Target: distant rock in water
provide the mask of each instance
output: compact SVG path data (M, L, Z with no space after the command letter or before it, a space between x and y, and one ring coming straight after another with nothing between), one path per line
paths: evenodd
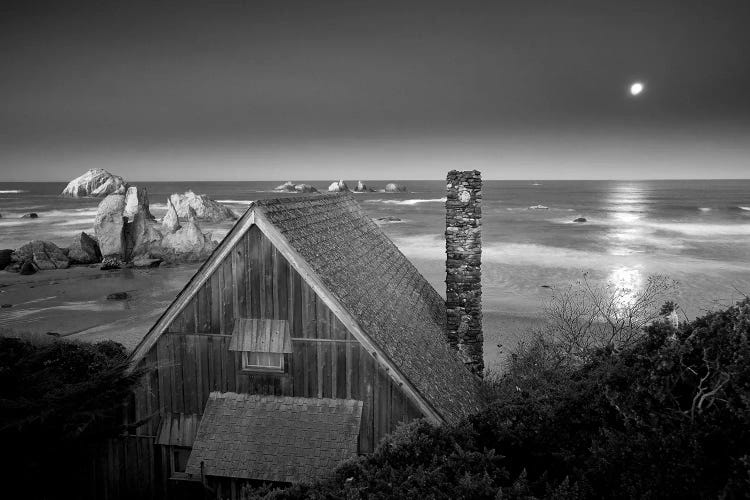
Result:
M328 188L329 193L330 192L344 192L349 191L349 189L345 182L343 180L339 180L339 181L331 183Z
M142 212L151 220L155 220L155 217L150 213L148 196L146 188L139 188L135 186L129 186L125 195L125 207L123 215L132 221L137 213Z
M172 194L169 199L174 206L178 216L187 219L190 214L188 208L192 208L199 220L215 222L219 222L238 219L231 209L209 198L208 196L195 194L191 189L182 194Z
M129 296L127 292L116 292L111 294L107 295L106 300L125 300L129 298Z
M296 192L295 185L290 181L285 182L285 183L274 188L274 191L283 192Z
M124 194L127 188L125 181L120 177L112 174L103 169L98 168L96 169L91 169L79 177L70 181L62 193L63 196L80 197L103 197L112 194Z
M16 250L13 255L13 260L23 263L32 262L37 268L41 270L64 269L69 267L69 259L56 244L47 241L35 240Z
M300 184L296 184L294 187L296 192L305 193L316 193L319 191L314 186L307 184L302 183Z
M83 231L74 237L68 249L68 257L71 264L89 264L101 262L102 258L98 243L96 240Z
M573 222L578 223L583 223L587 222L587 219L583 217L581 217L574 219Z
M404 185L393 183L388 183L385 187L385 192L389 193L406 192L408 188Z
M530 206L529 209L532 210L549 210L549 207L542 205L536 205L534 206Z
M25 214L20 218L29 219L36 219L39 217L37 213L27 213L29 214Z
M356 188L355 186L354 192L362 193L365 192L374 192L375 190L370 188L365 184L361 181L358 181Z
M385 217L381 217L376 219L377 221L386 222L400 222L403 220L399 218L394 216L387 216Z
M299 184L295 184L290 181L285 182L285 183L274 188L274 191L278 192L297 193L310 193L319 192L316 188L308 184L301 183Z

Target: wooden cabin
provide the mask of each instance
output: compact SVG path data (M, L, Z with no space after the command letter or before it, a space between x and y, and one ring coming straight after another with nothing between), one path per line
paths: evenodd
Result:
M98 498L170 498L209 495L220 498L237 498L244 487L270 482L282 484L314 480L344 459L372 452L380 440L402 423L423 417L435 423L454 423L478 409L478 378L470 372L446 339L446 307L443 299L360 207L350 194L318 194L259 201L251 206L132 352L133 365L149 369L127 406L128 435L108 443L92 471L92 495Z

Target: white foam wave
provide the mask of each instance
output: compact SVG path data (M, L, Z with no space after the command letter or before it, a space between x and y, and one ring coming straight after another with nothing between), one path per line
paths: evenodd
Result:
M746 206L739 206L738 208L744 211L750 211L750 207Z
M0 194L17 194L26 193L29 191L23 190L0 190Z
M700 206L699 211L704 212L709 212L713 209L709 207L701 207Z
M443 197L444 198L428 199L415 199L397 200L375 199L364 201L367 203L379 203L397 205L407 205L412 206L423 203L443 203L447 201L447 198Z
M227 204L234 204L247 205L251 204L255 200L217 200L217 202Z
M750 224L715 224L693 223L665 223L649 222L644 225L654 229L678 233L689 236L733 236L737 235L750 236Z
M512 243L484 245L482 251L482 264L495 265L528 266L550 268L610 270L613 265L624 266L642 266L647 264L652 268L650 272L684 271L684 268L708 270L713 269L729 270L737 268L747 270L743 264L685 257L666 256L662 257L648 256L644 260L644 254L639 252L618 252L616 247L610 252L599 252L534 244ZM442 236L421 236L399 237L394 239L395 244L408 258L433 260L441 263L445 258L445 245Z
M39 212L40 218L57 217L62 217L66 218L71 217L76 217L80 218L87 217L87 218L94 217L97 213L97 208L78 208L80 209L60 210L54 210Z

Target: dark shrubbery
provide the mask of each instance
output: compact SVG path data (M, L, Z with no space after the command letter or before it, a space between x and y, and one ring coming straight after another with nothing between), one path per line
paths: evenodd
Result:
M56 493L52 497L60 496L65 484L75 475L71 470L86 459L86 446L117 432L116 414L140 373L127 374L127 354L122 346L110 341L93 344L58 341L42 346L11 338L0 338L0 441L2 445L0 464L4 484L20 486L33 496L44 497L46 486Z
M344 464L330 478L314 485L302 485L266 493L267 498L282 499L313 498L692 498L746 498L750 491L750 301L746 300L724 311L711 313L677 329L662 321L647 327L641 339L618 352L609 347L594 349L584 362L567 362L554 345L541 337L515 358L507 374L492 381L488 408L458 427L435 428L424 422L411 423L384 441L373 455Z

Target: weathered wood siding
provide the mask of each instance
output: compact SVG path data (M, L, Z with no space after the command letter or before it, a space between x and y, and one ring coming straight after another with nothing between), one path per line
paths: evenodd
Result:
M132 422L163 412L202 413L211 390L309 397L353 398L364 401L359 452L367 453L401 421L408 421L422 416L418 409L358 342L257 227L253 226L168 328L144 361L158 367L135 395ZM289 321L294 353L285 355L285 374L253 374L241 371L241 354L227 350L235 317L281 319ZM153 435L155 424L151 423L138 429L138 434Z

